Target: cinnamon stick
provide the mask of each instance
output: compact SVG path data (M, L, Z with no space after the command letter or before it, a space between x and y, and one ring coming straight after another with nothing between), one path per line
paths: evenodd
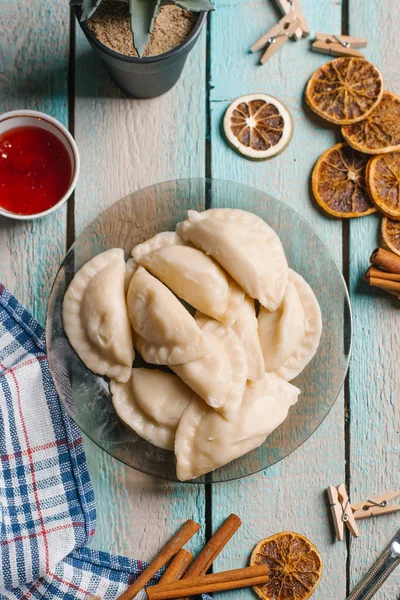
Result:
M400 274L400 256L399 256L382 248L375 249L370 258L371 263L380 267L392 273Z
M196 577L205 574L211 565L230 539L242 524L240 519L236 514L231 514L211 538L186 572L183 579Z
M391 273L383 270L374 266L370 266L364 276L365 281L369 282L371 278L376 278L394 281L400 281L400 274Z
M369 281L370 285L374 287L377 287L383 289L387 291L395 292L400 295L400 283L399 281L395 281L379 278L371 277Z
M170 600L205 593L230 590L262 584L267 582L269 569L267 565L258 565L214 574L200 576L200 577L184 579L175 583L152 586L146 589L149 600Z
M200 529L200 525L191 520L187 520L178 531L164 547L152 562L128 588L119 598L119 600L132 600L141 589L147 584L157 571L167 563L190 538Z
M175 556L174 556L166 570L162 576L159 583L164 584L171 583L180 580L183 576L193 557L193 554L189 551L183 548L181 548Z

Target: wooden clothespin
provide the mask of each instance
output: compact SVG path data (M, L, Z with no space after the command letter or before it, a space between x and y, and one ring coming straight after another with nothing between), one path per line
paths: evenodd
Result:
M383 495L363 502L354 503L350 503L345 485L342 484L336 487L330 486L327 490L328 495L337 538L340 542L344 540L344 526L346 525L354 537L359 537L359 531L356 524L356 520L392 513L400 510L400 505L389 504L390 501L400 496L400 491Z
M261 59L261 63L263 64L284 45L290 36L297 40L310 34L308 25L300 8L298 0L278 0L279 5L285 14L280 21L251 46L251 52L255 52L265 47L267 48Z
M343 541L344 537L344 526L346 525L354 537L359 537L359 533L351 507L346 488L344 484L342 484L336 487L330 486L327 490L334 522L336 536L339 541Z
M359 38L343 35L340 36L322 33L317 33L311 47L313 51L334 56L343 56L362 57L365 56L354 48L363 48L367 46L367 39L363 38Z
M293 37L297 40L301 39L302 37L306 37L310 34L310 30L307 22L303 14L298 2L290 2L290 0L277 0L279 6L284 14L285 15L295 12L295 16L300 22L300 26L294 31Z
M378 497L373 498L365 502L352 503L351 507L354 513L355 519L362 519L400 511L400 505L390 504L390 501L400 497L400 490L392 493L388 493Z

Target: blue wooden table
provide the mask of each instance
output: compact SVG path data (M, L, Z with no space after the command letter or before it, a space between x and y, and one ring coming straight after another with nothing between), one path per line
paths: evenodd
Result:
M399 488L399 433L400 427L398 361L400 341L397 299L370 291L359 281L377 242L379 220L375 215L349 223L327 219L316 210L309 192L310 171L319 154L339 140L338 128L324 126L304 109L303 91L307 78L327 57L309 52L310 40L290 42L263 67L257 65L257 57L248 53L249 46L281 16L273 0L215 0L216 9L189 59L179 84L169 93L151 101L138 101L125 97L115 86L71 18L66 0L0 0L0 111L31 107L48 113L62 121L74 134L81 153L82 169L74 199L63 209L45 219L26 223L0 219L0 279L44 323L50 285L61 259L77 234L103 209L137 188L168 179L209 176L237 181L261 188L286 202L306 217L333 251L348 281L354 313L354 347L348 380L331 413L313 437L286 460L256 476L211 488L168 484L137 473L121 465L86 440L87 455L97 500L98 524L94 547L148 560L185 518L192 517L203 525L203 540L231 511L241 515L244 525L215 563L216 571L244 565L255 542L277 531L292 530L306 534L321 551L325 566L322 581L314 597L318 600L343 599L399 527L399 517L394 515L361 522L361 538L335 544L326 506L324 488L346 481L354 501ZM382 69L388 89L400 92L398 13L394 0L301 0L301 4L313 32L348 33L369 38L366 56ZM250 163L232 152L220 134L220 122L225 109L236 96L257 91L267 92L281 99L291 111L295 125L294 138L285 153L266 163ZM395 573L376 596L377 600L400 599L400 574ZM249 590L233 594L238 599L253 597ZM197 548L204 541L197 535Z

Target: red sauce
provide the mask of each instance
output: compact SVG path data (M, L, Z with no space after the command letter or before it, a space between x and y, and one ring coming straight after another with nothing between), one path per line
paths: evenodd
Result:
M72 177L72 166L68 153L63 144L53 133L38 127L30 126L24 126L9 130L0 135L0 206L5 209L16 214L29 215L42 212L54 206L66 193L71 183Z

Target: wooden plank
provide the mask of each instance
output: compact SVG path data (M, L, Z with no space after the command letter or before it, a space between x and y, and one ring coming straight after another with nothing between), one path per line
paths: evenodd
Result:
M188 59L181 79L175 88L163 96L153 100L135 100L127 97L115 87L104 67L92 52L78 27L76 66L76 104L75 119L76 137L82 158L82 176L76 192L75 207L75 222L77 234L101 211L125 195L147 185L174 178L204 176L205 160L205 31ZM167 537L176 530L183 520L190 517L204 524L204 491L202 486L172 485L137 473L114 460L90 443L85 443L97 501L98 527L93 546L146 560L152 557ZM204 528L194 542L194 551L198 550L204 535Z
M350 391L351 395L350 414L350 456L351 496L356 501L399 489L399 454L398 433L400 428L398 358L400 339L398 323L399 302L386 294L370 290L362 281L362 276L368 265L370 253L378 244L379 217L373 216L351 222L350 237L350 273L354 320L354 346L350 372ZM393 59L400 46L393 4L390 0L365 4L350 0L349 11L350 35L361 35L368 38L368 46L365 50L365 56L377 65L383 73L387 89L400 93L400 75L398 66ZM350 559L350 582L352 588L378 556L399 527L399 518L397 514L363 521L360 525L361 537L351 545ZM376 600L391 600L398 598L400 586L400 573L398 569L375 596Z
M161 97L149 100L136 100L126 97L113 82L102 63L90 48L78 26L77 29L76 86L76 136L82 156L82 175L76 191L76 215L75 220L77 233L105 208L122 197L138 189L157 182L175 178L204 176L205 138L205 109L204 104L205 82L205 30L189 57L180 81L171 91Z
M69 44L69 9L65 0L34 0L23 3L13 0L1 6L2 35L0 41L0 84L1 112L19 109L33 109L45 112L67 125L68 117L67 73ZM65 221L66 209L62 208L52 215L40 220L25 222L0 217L0 279L33 314L43 325L45 317L48 295L53 277L65 251Z
M309 41L289 42L263 67L258 65L259 56L248 55L249 48L280 16L274 5L263 0L247 3L236 0L216 1L216 11L212 15L211 38L211 105L212 175L216 178L228 179L252 185L278 197L306 217L332 250L341 265L342 233L341 223L328 220L317 211L310 197L309 183L312 166L319 155L337 141L338 131L311 115L304 105L303 90L308 77L326 59L309 51ZM244 525L215 564L216 570L241 566L248 561L249 552L258 540L278 531L293 530L307 535L321 551L325 567L322 581L313 598L320 600L328 598L344 598L346 594L346 544L334 544L324 491L328 485L345 481L344 415L342 394L332 411L316 433L298 450L282 462L256 476L233 483L213 487L213 529L231 512L236 512L244 520ZM268 162L254 163L237 156L228 146L221 135L220 125L226 107L236 96L257 91L266 92L281 99L292 113L294 120L294 136L290 145L281 155ZM314 31L341 31L341 2L302 0L301 4L306 18ZM252 598L252 592L244 591L235 593L238 599Z

